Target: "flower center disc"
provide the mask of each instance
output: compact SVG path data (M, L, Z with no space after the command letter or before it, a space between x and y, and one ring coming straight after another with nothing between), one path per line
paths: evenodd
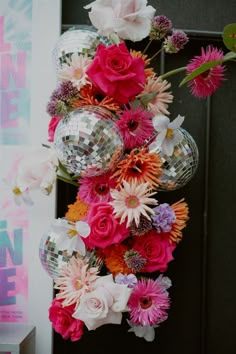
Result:
M140 297L140 305L142 309L147 309L151 307L152 303L152 299L148 297Z
M126 200L126 204L128 208L134 208L138 207L139 203L139 199L134 195L133 196L129 196Z

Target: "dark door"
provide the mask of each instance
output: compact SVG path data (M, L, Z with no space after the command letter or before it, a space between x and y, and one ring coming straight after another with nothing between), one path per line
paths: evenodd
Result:
M198 146L200 158L198 170L193 179L182 189L169 193L160 193L159 198L160 202L178 200L184 196L190 207L190 220L184 232L184 238L175 251L175 259L169 266L167 274L172 280L173 284L170 292L172 304L168 320L157 329L155 341L150 343L127 333L128 325L116 326L108 325L88 333L78 342L63 341L60 336L54 333L54 354L104 354L128 352L170 354L176 353L187 354L235 354L236 312L235 292L236 288L236 235L234 221L236 210L235 206L236 188L235 180L236 176L236 116L235 111L236 89L236 64L227 65L226 80L221 88L209 99L202 100L192 97L187 87L177 88L182 76L176 76L171 79L174 102L169 109L174 117L180 114L185 116L184 128L193 136ZM157 14L164 14L172 20L175 28L186 30L190 37L190 42L184 51L174 56L169 55L162 59L161 68L166 70L185 65L190 58L200 53L200 48L210 43L223 48L220 33L226 24L236 21L236 0L221 1L217 0L189 0L149 1L157 10ZM63 0L62 5L62 30L71 25L89 23L87 13L83 8L89 1ZM63 216L69 203L74 200L76 190L60 182L58 186L58 216Z

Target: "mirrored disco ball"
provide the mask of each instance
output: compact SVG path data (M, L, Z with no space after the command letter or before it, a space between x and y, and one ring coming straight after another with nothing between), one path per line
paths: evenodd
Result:
M42 237L40 241L39 250L39 257L42 265L45 270L49 275L51 277L54 279L58 277L59 276L59 272L62 266L68 263L69 259L73 256L76 256L76 252L75 252L70 256L67 255L65 251L59 250L57 249L56 245L56 241L55 234L51 231L50 231Z
M182 141L174 147L174 151L172 156L163 155L161 151L156 149L151 151L156 152L161 156L163 163L162 168L163 172L159 179L160 179L160 183L158 189L160 191L171 191L176 190L186 185L191 179L194 175L197 169L199 158L198 149L196 144L194 140L190 134L186 130L179 128L183 135Z
M114 116L109 110L96 106L83 106L65 116L59 123L55 131L54 142L58 158L63 166L66 168L68 172L80 176L94 176L102 174L112 169L120 158L123 152L123 141L118 130L113 122Z
M58 39L54 48L53 53L53 61L55 65L57 70L62 69L62 64L67 62L67 58L69 60L73 53L83 54L87 54L89 56L93 57L96 51L98 44L101 43L107 46L113 44L108 38L103 36L99 36L96 29L92 26L82 25L71 27L71 28L62 34Z

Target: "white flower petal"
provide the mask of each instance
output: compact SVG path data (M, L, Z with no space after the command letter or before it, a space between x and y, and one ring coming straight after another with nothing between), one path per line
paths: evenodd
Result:
M159 132L163 130L167 130L169 123L170 123L170 119L164 115L157 115L153 118L152 122L153 122L154 129Z
M172 129L178 129L182 124L185 118L184 116L178 115L169 125L168 127Z
M77 231L79 232L77 233L83 237L87 237L90 233L91 230L90 227L87 222L82 221L78 221L75 226Z

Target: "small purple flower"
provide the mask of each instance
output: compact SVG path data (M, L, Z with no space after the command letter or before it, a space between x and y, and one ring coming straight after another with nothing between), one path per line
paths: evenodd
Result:
M167 203L163 203L153 209L153 210L155 213L156 214L152 216L153 224L159 233L164 232L168 232L171 230L172 226L172 224L176 221L176 217L174 212L172 208Z
M70 81L65 81L61 83L59 87L59 93L60 95L59 99L64 100L69 100L73 98L78 96L79 92L77 88L73 86L72 82Z
M118 284L121 284L128 285L128 288L134 288L137 283L137 277L133 274L125 274L118 273L115 278L115 282Z
M172 283L170 278L166 276L163 276L163 274L160 274L156 280L155 280L157 284L159 284L162 288L163 286L163 291L165 291L172 286Z
M189 40L187 35L186 35L184 31L178 30L174 30L176 31L173 31L172 35L167 37L164 42L164 46L165 52L170 53L175 53L179 52L179 50L183 49L183 48L188 41Z
M151 31L149 37L152 39L159 39L163 38L171 31L172 27L172 22L166 16L162 15L158 16L155 16L152 21Z
M146 263L146 259L142 257L140 253L137 251L133 249L126 251L124 255L124 259L128 267L135 273L141 271L143 267L144 267Z

